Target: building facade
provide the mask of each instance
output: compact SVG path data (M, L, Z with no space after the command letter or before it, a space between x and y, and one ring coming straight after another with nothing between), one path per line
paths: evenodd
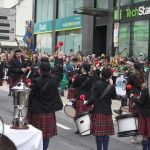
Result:
M15 14L16 19L15 24L15 28L14 32L15 36L14 40L10 41L5 41L1 40L0 43L0 47L2 50L3 51L7 50L10 51L15 49L19 47L18 46L16 42L15 43L15 38L17 38L18 42L20 47L24 48L28 48L27 47L23 40L23 37L26 31L28 25L30 21L31 19L32 21L32 4L31 0L15 0L10 4L16 4L15 6L11 7L11 9L15 9L16 11L16 16ZM4 2L6 2L7 1L3 1L3 2L3 4L7 4L5 3ZM8 7L7 9L9 9ZM9 20L8 21L9 23Z
M59 41L63 41L65 45L61 48L65 53L69 53L70 49L72 49L76 52L80 49L86 55L94 53L100 55L104 53L110 56L114 55L116 50L116 46L118 45L120 52L126 47L126 51L122 54L125 56L139 56L139 53L143 53L144 58L148 57L149 45L149 34L150 4L150 0L121 0L120 9L120 20L117 20L117 16L118 0L54 0L33 0L33 19L35 23L34 26L34 39L37 50L38 49L42 52L46 51L51 52L55 52L55 47ZM119 22L118 44L116 45L114 42L114 25Z

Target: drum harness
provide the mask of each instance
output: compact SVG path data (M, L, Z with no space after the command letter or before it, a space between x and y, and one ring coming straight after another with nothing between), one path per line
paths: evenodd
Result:
M104 97L111 88L112 86L110 83L103 92L98 98L94 104L95 105L100 99ZM93 106L93 108L90 113L92 113L94 108Z

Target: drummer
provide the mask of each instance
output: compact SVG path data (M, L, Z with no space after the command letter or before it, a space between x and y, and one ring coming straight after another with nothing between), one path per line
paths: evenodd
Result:
M142 142L143 150L150 150L150 100L148 92L148 88L146 87L145 87L141 90L141 94L139 98L135 97L134 94L131 94L130 97L133 102L140 106L139 110L140 114L138 122L138 134L143 136Z
M84 105L89 106L90 106L94 104L94 106L91 118L92 122L92 126L91 131L94 136L95 136L97 145L97 150L102 150L102 143L103 145L103 150L108 150L109 136L110 135L114 135L114 127L112 118L111 103L111 99L116 99L116 91L115 86L112 85L113 83L111 77L111 69L107 68L103 68L101 75L102 79L98 82L95 82L93 85L92 91L91 93L91 97L87 103ZM103 92L110 83L111 83L112 86L111 87L110 89L103 98L101 98L95 105L95 103L98 98Z
M84 101L82 100L80 100L80 95L84 94L85 95L85 99L86 101L90 99L91 93L92 84L98 80L98 77L96 75L96 67L93 67L93 75L95 76L89 76L90 68L91 70L91 65L87 63L84 63L82 67L82 74L77 76L74 80L73 78L72 81L73 83L71 89L73 90L74 88L74 91L77 87L77 89L81 88L80 89L79 91L77 90L75 94L76 104L75 102L76 116L81 113L89 111L92 109L92 106L88 107L84 105ZM78 129L75 133L75 134L79 134L79 133ZM84 85L81 84L85 83L84 84Z

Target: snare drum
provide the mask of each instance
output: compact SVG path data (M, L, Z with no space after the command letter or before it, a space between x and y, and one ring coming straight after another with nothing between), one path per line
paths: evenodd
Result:
M70 100L68 104L65 105L64 110L65 114L70 117L73 118L76 116L75 104L75 100L73 99L74 100Z
M80 114L75 117L75 122L77 126L77 127L79 130L79 132L81 136L90 135L91 133L90 126L91 122L90 117L88 112L85 112Z
M22 114L25 118L27 116L28 110L28 106L24 106L22 110ZM17 116L19 111L17 106L14 106L14 117L16 117Z
M118 126L118 137L123 137L136 136L138 133L138 119L139 115L137 114L124 114L126 115L117 116L116 119Z

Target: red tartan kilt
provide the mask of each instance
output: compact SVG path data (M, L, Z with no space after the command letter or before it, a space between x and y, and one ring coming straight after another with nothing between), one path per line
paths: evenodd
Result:
M3 79L0 79L0 86L3 86Z
M104 115L96 113L95 113L91 115L91 133L95 136L106 136L113 135L115 134L114 129L114 127L112 117L111 115Z
M10 78L9 81L9 85L12 87L16 86L19 81L21 81L21 79L26 82L26 77L21 77L18 79L14 81L13 81L12 77L8 77Z
M69 87L68 89L68 92L67 99L74 99L74 96L76 91L72 91L74 92L70 91Z
M131 108L133 103L133 101L129 99L129 112L133 114L136 113L138 113L137 110L135 110ZM138 97L140 95L136 94L134 96Z
M30 124L36 128L42 131L43 135L43 138L50 138L56 135L57 135L56 119L56 117L55 113L44 113L32 112L28 112L27 117L27 118L29 122L29 124Z
M138 134L140 135L144 135L148 137L150 137L150 118L142 115L140 115L138 119L139 119L138 124Z
M7 84L10 84L10 76L9 77L8 75Z
M93 107L91 106L86 106L84 105L84 101L82 100L76 100L75 108L76 110L76 115L80 114L81 113L91 111Z

